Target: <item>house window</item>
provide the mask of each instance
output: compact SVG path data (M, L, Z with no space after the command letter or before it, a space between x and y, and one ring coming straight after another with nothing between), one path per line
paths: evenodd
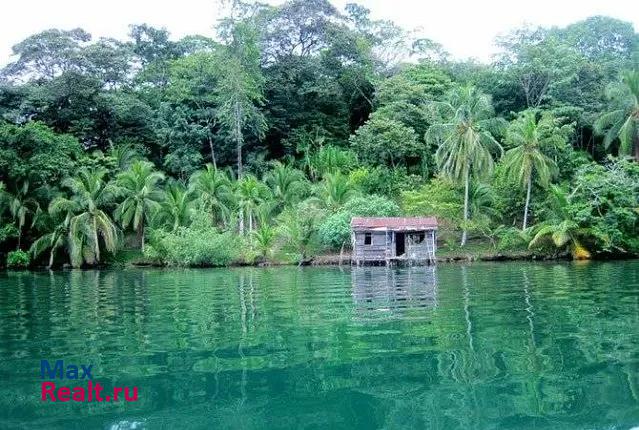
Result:
M365 233L364 238L364 244L367 245L371 245L372 243L372 234L370 233Z

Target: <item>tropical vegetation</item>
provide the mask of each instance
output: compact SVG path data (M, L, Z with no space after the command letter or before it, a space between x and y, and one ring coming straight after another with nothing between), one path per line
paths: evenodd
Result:
M543 255L582 258L638 255L639 245L639 35L630 23L600 15L560 28L521 28L498 38L499 52L490 63L453 60L441 45L386 20L375 20L366 8L350 3L341 11L326 0L289 0L279 6L231 1L225 18L218 22L214 39L194 34L175 40L166 30L143 24L132 26L127 40L94 39L82 29L51 29L33 35L14 46L12 61L0 70L0 262L11 267L83 267L115 263L128 254L139 263L187 266L215 266L232 264L309 263L319 254L341 254L350 250L349 221L354 216L438 216L442 251L462 252L479 247L497 253L513 251Z

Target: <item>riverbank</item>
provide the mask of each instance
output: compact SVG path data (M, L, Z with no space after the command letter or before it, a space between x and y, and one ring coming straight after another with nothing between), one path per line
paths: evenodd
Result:
M543 250L515 249L501 250L486 242L480 243L471 242L464 247L454 246L440 246L437 251L436 260L438 264L484 261L553 261L564 261L573 260L569 252L543 252ZM267 260L258 258L252 261L235 261L227 265L218 265L214 264L198 266L195 268L234 267L306 266L347 266L355 263L351 259L351 253L349 249L341 253L323 253L308 258L301 263L282 259L273 259ZM154 267L169 267L157 261L152 260L146 257L137 249L123 249L97 268ZM639 255L630 254L618 255L608 255L598 254L591 259L596 261L609 260L638 259ZM41 270L46 268L38 266L29 268L32 270ZM66 269L71 268L66 265L55 269Z
M486 242L470 243L464 247L454 246L442 246L437 250L436 261L443 264L447 263L485 261L530 261L573 260L569 252L545 252L541 250L531 250L526 248L501 250ZM310 257L301 263L282 260L281 259L263 260L258 259L252 262L234 262L228 266L234 267L240 267L293 266L297 265L312 266L329 266L350 265L354 263L351 258L351 253L349 249L341 253L323 253ZM128 258L120 259L120 264L137 267L150 266L162 266L151 261L147 261L138 251L129 251ZM625 254L627 255L594 255L592 260L637 259L637 255Z

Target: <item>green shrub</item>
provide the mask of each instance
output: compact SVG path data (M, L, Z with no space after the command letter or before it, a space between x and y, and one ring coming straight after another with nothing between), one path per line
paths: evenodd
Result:
M30 264L30 257L28 253L24 251L20 250L16 250L8 253L7 258L7 267L11 269L23 269L27 268Z
M371 196L355 198L348 202L337 212L326 218L319 226L319 235L320 239L324 245L334 249L340 248L345 243L349 243L351 218L355 216L400 216L400 211L399 206L392 201L384 197L373 195Z
M610 158L606 165L599 165L594 163L583 165L576 171L574 179L574 190L570 195L570 199L565 210L568 217L583 229L588 229L596 237L600 238L590 250L624 254L628 252L636 252L639 235L639 165L634 161Z
M514 227L509 227L501 226L494 230L494 233L497 239L497 249L500 251L527 249L529 243L532 238L529 233L518 229Z
M150 235L150 244L145 251L145 257L172 266L201 267L224 266L229 264L238 258L241 241L237 241L237 235L230 232L219 233L215 228L202 229L180 227L174 232L168 232L161 230L152 231Z
M18 232L17 227L13 224L5 224L4 226L0 227L0 243L7 241L9 239L14 238L18 236Z

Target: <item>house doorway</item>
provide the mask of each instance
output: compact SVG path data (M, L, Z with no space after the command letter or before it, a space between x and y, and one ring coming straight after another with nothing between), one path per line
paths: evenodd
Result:
M404 254L405 252L405 234L403 233L395 233L395 252L396 250L395 256L400 256Z

